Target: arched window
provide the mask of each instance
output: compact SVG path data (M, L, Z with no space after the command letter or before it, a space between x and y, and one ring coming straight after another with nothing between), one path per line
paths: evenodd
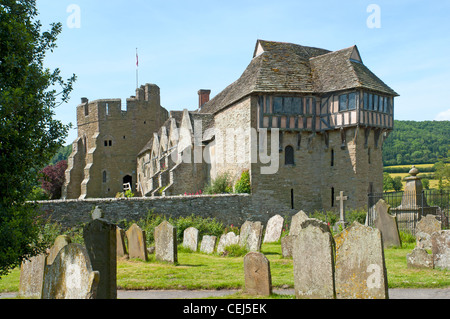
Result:
M106 183L107 181L107 171L105 171L107 170L103 171L103 183Z
M285 165L294 165L294 150L292 146L287 146L285 149Z

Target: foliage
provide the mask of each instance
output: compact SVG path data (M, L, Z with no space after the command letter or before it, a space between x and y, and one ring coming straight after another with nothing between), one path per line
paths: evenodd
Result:
M450 164L440 161L434 165L436 170L435 174L435 178L439 180L440 186L439 188L441 189L445 187L450 187Z
M63 160L53 165L49 165L44 168L41 172L42 176L40 180L41 181L42 189L48 194L50 199L60 199L61 197L62 187L64 183L65 179L65 171L67 168L67 161Z
M67 161L69 157L72 152L72 144L69 145L60 147L56 154L54 155L50 161L49 165L53 165L63 160L65 160Z
M209 184L205 186L204 193L205 194L215 194L232 193L232 187L230 179L228 173L224 173L220 175Z
M232 257L242 257L246 255L249 251L246 247L241 246L238 244L234 244L224 247L224 253L222 254L223 256Z
M235 187L235 192L238 193L248 193L250 194L251 192L250 175L248 170L246 170L242 172L240 179L236 182Z
M399 176L392 178L387 172L383 173L383 191L388 191L392 190L397 191L401 191L403 187L402 180L403 179Z
M395 120L393 131L383 145L383 162L385 166L415 163L434 163L438 161L442 158L448 157L448 153L450 150L450 134L447 133L450 131L450 121L401 121Z
M42 251L43 245L39 243L36 209L33 204L25 202L38 182L38 173L50 160L63 143L70 127L53 118L54 110L58 103L67 102L76 76L65 82L60 75L59 69L51 70L44 68L44 60L46 53L56 48L56 39L62 28L61 22L52 24L50 30L41 33L41 24L37 19L38 14L35 0L3 0L0 6L0 143L0 276L5 275L11 269L20 264L24 257L34 255ZM60 87L62 92L55 92Z

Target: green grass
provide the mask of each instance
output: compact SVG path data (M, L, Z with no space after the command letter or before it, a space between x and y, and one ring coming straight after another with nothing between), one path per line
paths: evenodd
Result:
M150 255L149 261L145 262L136 259L130 260L119 260L117 266L117 285L119 289L137 290L142 289L242 289L244 285L243 257L224 257L217 255L209 255L201 253L191 253L180 249L178 256L178 265L159 262L154 260L154 255ZM393 248L385 249L385 257L388 276L388 282L389 288L450 288L450 270L430 269L407 269L406 255L413 250L414 244L409 243L400 248ZM293 264L292 259L286 259L281 257L281 247L279 243L262 244L262 251L270 261L273 288L293 288ZM20 271L16 269L0 280L0 292L18 292ZM229 296L229 298L249 298L244 293L240 292ZM273 298L289 298L293 296L274 295Z

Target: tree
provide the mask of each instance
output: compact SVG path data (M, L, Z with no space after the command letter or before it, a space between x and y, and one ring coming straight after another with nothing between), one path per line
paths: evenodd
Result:
M397 176L393 178L393 181L392 186L394 190L394 191L398 192L402 190L403 189L402 178L399 176Z
M44 168L41 172L42 176L41 181L42 185L42 189L49 195L50 199L60 199L61 197L62 188L65 178L65 171L67 167L67 161L63 160L53 165L49 165Z
M389 173L384 172L383 175L383 191L387 192L388 191L392 189L393 189L393 180Z
M7 274L11 269L19 265L23 259L39 254L44 248L38 239L37 211L35 205L26 202L38 182L38 173L50 160L63 143L70 127L53 118L54 108L68 100L75 80L75 75L66 81L61 78L59 69L51 70L44 68L44 59L47 52L52 52L56 45L56 39L62 28L61 23L53 23L48 31L42 32L35 0L1 0L0 5L0 186L0 276Z

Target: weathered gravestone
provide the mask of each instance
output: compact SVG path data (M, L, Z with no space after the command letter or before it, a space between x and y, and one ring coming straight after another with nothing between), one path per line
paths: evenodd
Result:
M290 227L289 234L288 236L284 236L281 240L282 255L284 258L291 257L292 257L293 238L295 238L293 236L297 235L301 229L301 225L304 221L308 219L308 217L306 213L301 210L291 218L291 223Z
M262 239L263 226L261 222L257 221L256 222L246 221L241 227L239 238L239 245L246 248L250 251L260 251L261 247Z
M226 234L221 235L217 248L217 252L219 253L223 253L225 248L226 247L230 245L234 245L239 243L239 235L237 235L233 232L229 232Z
M450 230L440 230L442 231L434 232L431 236L431 241L433 258L434 266L435 268L446 269L450 269Z
M271 243L276 242L280 239L282 231L284 220L282 216L277 214L272 217L268 220L264 237L264 243Z
M145 233L137 224L133 224L126 232L127 239L128 243L128 248L129 258L138 258L147 261L148 259L146 243L146 238Z
M44 269L46 261L46 255L44 254L37 255L39 256L32 257L28 260L24 260L21 264L20 278L19 291L19 295L24 297L41 298L43 283Z
M85 248L78 244L68 244L61 249L51 265L46 265L44 273L44 280L42 292L42 299L95 299L100 275L98 271L93 271L88 254Z
M388 286L383 247L383 242L381 233L378 229L362 225L355 221L352 225L335 236L336 250L335 278L336 292L337 299L388 299Z
M216 236L204 235L202 239L201 244L200 251L204 253L211 254L215 251L214 250L217 238Z
M389 214L390 206L382 199L380 199L375 206L376 216L374 223L374 227L380 230L383 237L384 248L393 247L401 247L401 241L398 228L397 219L396 217Z
M117 226L104 219L98 206L92 215L93 220L86 225L83 230L83 236L86 249L89 255L93 270L100 272L100 279L97 291L96 299L117 299L117 286L116 282L117 264L117 253L116 232Z
M301 299L331 299L335 298L334 277L333 237L327 224L316 219L307 219L301 225L301 229L293 240L293 257L294 285L296 298Z
M172 263L177 263L177 242L176 235L177 229L168 222L164 220L160 225L156 227L154 232L155 244L155 259Z
M270 263L268 259L262 253L258 252L250 252L245 255L244 260L245 288L245 293L252 295L269 296L272 292L272 285L271 278Z
M49 248L49 253L47 257L47 265L48 265L52 264L57 255L58 255L59 251L67 245L71 243L71 240L69 236L65 235L61 235L56 238L54 243L50 249Z
M194 227L189 227L184 230L183 235L183 246L195 252L196 252L198 248L198 238L199 230Z
M125 242L125 231L121 228L118 225L116 228L116 237L117 253L117 257L119 258L124 257L122 258L126 258L130 257L128 255L127 248Z
M438 232L442 229L441 222L437 220L434 215L428 214L430 215L423 216L417 224L416 227L416 246L420 248L431 249L432 245L431 244L431 236L434 232Z
M415 247L411 253L406 255L407 261L407 267L410 268L434 268L433 256L426 251L426 249L418 247Z

